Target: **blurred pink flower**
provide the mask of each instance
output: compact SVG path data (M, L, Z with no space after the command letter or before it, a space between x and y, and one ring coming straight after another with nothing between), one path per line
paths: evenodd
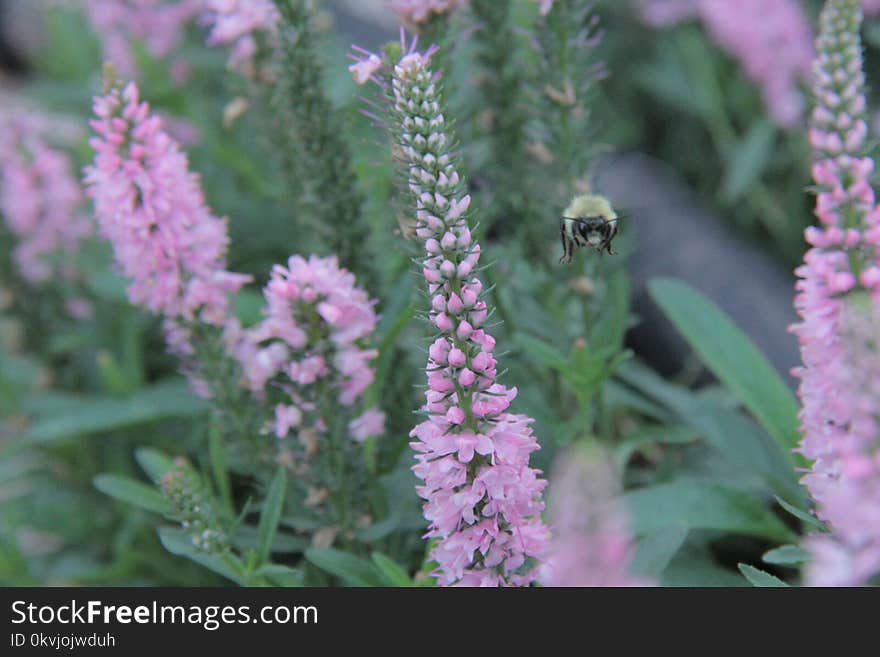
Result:
M820 224L806 230L806 238L811 247L796 272L799 277L795 305L803 321L792 328L800 342L803 366L793 372L800 380L802 438L800 450L814 464L803 480L816 504L817 516L828 524L832 534L812 537L805 542L814 559L807 569L807 582L818 585L851 585L863 583L880 569L880 434L876 420L880 400L877 320L880 315L880 213L870 181L875 162L867 155L866 107L860 38L861 11L856 0L830 0L821 13L812 91L817 102L810 119L809 139L814 152L813 178L819 189L815 212Z
M208 44L213 46L224 45L232 47L228 63L230 68L244 73L250 69L253 58L257 51L257 33L274 34L281 16L272 0L203 0L205 7L202 20L210 29Z
M377 408L372 408L367 410L361 415L350 422L348 428L349 433L356 442L362 442L370 437L380 435L384 432L385 420L385 414Z
M398 16L405 25L412 29L416 29L427 21L433 16L451 12L465 5L468 0L389 0L390 7Z
M535 0L539 5L539 13L543 16L548 14L551 10L554 4L554 0Z
M547 586L572 587L615 587L650 586L654 583L646 579L633 576L630 572L632 557L632 537L629 530L626 511L620 498L620 486L612 463L597 450L575 447L558 458L550 482L550 519L553 535L547 561L542 570L541 582Z
M8 98L8 105L0 109L0 212L8 229L18 242L12 249L12 256L22 278L32 284L46 283L56 276L71 278L76 273L68 267L53 265L51 257L62 252L71 255L78 251L83 239L92 234L93 226L89 219L77 212L84 198L74 172L72 160L65 152L49 144L52 131L52 118Z
M137 76L136 58L131 43L133 38L141 41L150 55L157 58L165 58L174 50L182 39L187 25L202 11L205 0L81 0L90 25L102 42L104 60L109 61L125 78L133 78Z

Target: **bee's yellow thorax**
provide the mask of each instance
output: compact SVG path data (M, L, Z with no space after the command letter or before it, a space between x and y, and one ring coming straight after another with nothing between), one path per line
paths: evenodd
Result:
M573 198L571 202L564 212L563 216L573 218L599 217L609 220L618 218L610 203L605 197L593 194L585 194Z

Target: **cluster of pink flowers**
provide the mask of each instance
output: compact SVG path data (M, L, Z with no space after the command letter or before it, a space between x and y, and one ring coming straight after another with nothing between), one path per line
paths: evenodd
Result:
M287 267L276 265L264 290L266 303L263 321L245 331L232 322L227 328L227 340L234 355L242 365L248 388L259 397L265 398L270 381L274 390L283 392L287 400L276 405L273 429L279 439L287 437L291 430L314 432L313 439L327 428L329 419L322 416L327 410L318 407L318 391L331 394L343 406L352 406L375 378L370 363L377 351L364 348L363 341L374 333L377 317L367 293L356 286L354 275L339 266L336 256L323 258L313 255L306 259L296 254L288 260ZM359 442L384 431L384 414L371 408L348 426L350 437Z
M760 87L765 104L774 120L783 127L791 127L797 124L803 113L803 98L798 85L807 74L812 57L812 35L808 19L798 0L740 0L733 2L726 0L641 0L642 14L649 23L659 26L669 25L690 17L699 17L714 40L739 61L746 75Z
M231 45L232 49L228 63L230 68L243 72L249 69L258 47L255 35L259 33L272 34L276 31L280 17L273 0L203 0L206 9L202 19L210 28L208 40L209 45Z
M11 253L22 278L32 284L44 283L59 275L69 280L76 276L72 266L55 267L51 261L52 255L64 252L71 255L77 252L81 243L92 231L92 221L77 212L83 200L70 157L63 151L50 145L48 138L52 122L50 118L12 102L0 111L0 212L8 229L18 242Z
M803 366L797 369L803 437L800 449L814 464L803 480L815 502L818 516L830 526L831 534L812 537L806 544L815 559L806 572L809 583L848 585L863 583L880 569L880 431L876 419L878 378L876 328L859 317L876 318L880 294L880 213L870 181L875 162L866 155L866 108L860 38L861 12L857 0L830 0L822 13L813 78L816 105L811 116L809 136L814 152L813 177L819 188L815 211L821 225L807 229L806 238L811 246L798 273L796 307L803 321L793 328L800 342Z
M517 392L496 382L495 339L483 328L489 313L477 274L481 247L473 240L466 216L471 198L465 194L435 81L428 62L432 51L417 53L413 45L393 69L392 86L393 114L402 152L409 171L409 186L416 200L416 232L424 246L423 272L431 301L430 321L440 334L430 346L427 368L426 419L412 430L412 446L417 454L416 475L424 482L416 490L426 500L423 511L430 524L426 537L438 539L431 555L438 565L435 574L441 585L526 585L533 582L549 536L540 516L544 506L541 497L546 482L529 465L530 453L540 448L530 428L531 418L507 412Z
M629 530L627 515L620 498L620 485L612 464L600 453L577 447L558 458L551 481L550 518L553 536L547 561L542 568L540 581L547 586L586 587L625 587L654 585L650 580L632 575L630 571L632 559L632 536Z
M450 12L466 4L467 0L390 0L391 9L396 13L403 23L412 29L416 29L428 21L434 16Z
M136 76L137 66L131 43L133 38L141 41L152 56L163 59L171 54L182 38L186 27L203 9L206 0L82 0L86 15L92 28L102 41L104 59L111 62L125 77L132 78Z
M97 118L90 123L98 135L89 141L96 154L94 164L86 168L84 177L88 194L93 200L100 233L111 242L116 260L125 275L132 279L128 292L131 302L166 317L170 346L181 353L190 352L186 322L193 320L222 327L228 318L229 295L239 289L250 277L225 271L225 260L228 238L226 221L212 214L205 202L198 176L189 171L187 157L163 128L162 122L140 98L136 84L130 83L122 90L114 86L104 95L95 98L93 107Z

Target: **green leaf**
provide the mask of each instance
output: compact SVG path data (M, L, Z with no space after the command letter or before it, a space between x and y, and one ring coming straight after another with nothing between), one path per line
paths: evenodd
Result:
M319 568L337 577L348 585L363 587L380 586L383 581L381 576L376 567L370 562L349 553L331 548L320 549L312 548L305 552L306 559Z
M202 401L191 394L185 381L177 379L143 388L127 397L83 397L75 404L71 404L58 413L38 419L23 433L26 440L43 443L60 441L85 435L108 432L173 417L191 417L203 414L208 406Z
M414 583L406 571L397 563L385 554L378 552L373 552L371 556L373 561L380 573L390 586L399 587L413 587Z
M304 536L295 535L278 531L271 545L270 553L286 554L301 553L310 546L310 541ZM260 542L259 527L243 524L236 527L230 539L231 544L241 553L252 548L255 552L259 550Z
M633 529L637 536L651 535L671 526L679 526L691 529L711 529L768 539L780 542L789 542L796 539L796 535L781 522L766 506L761 499L749 492L707 480L688 477L682 477L669 482L634 490L624 496L632 514Z
M776 501L780 504L780 506L794 516L802 521L809 526L823 531L825 528L822 522L807 512L788 502L779 496L775 496Z
M784 545L768 551L762 556L762 560L766 563L771 564L796 566L807 561L809 557L808 552L798 545L793 545Z
M304 587L304 576L301 570L278 564L268 563L255 570L255 574L265 577L272 583L279 586L288 587Z
M652 297L713 373L729 388L787 453L797 446L799 437L797 417L798 405L795 397L766 359L743 332L712 302L687 284L669 279L655 279L648 284Z
M633 453L648 445L659 444L687 444L697 439L698 435L694 429L685 426L674 425L670 426L645 426L625 436L617 445L614 451L614 462L622 469L630 459Z
M135 450L135 458L141 467L155 484L159 485L166 473L174 467L173 459L162 452L152 448L139 448Z
M641 391L664 404L678 416L678 421L703 437L709 445L746 471L760 474L773 492L800 501L805 501L804 491L798 483L794 469L788 457L777 443L750 418L729 408L711 394L705 393L698 395L682 387L669 383L650 370L635 363L627 363L618 371L618 376Z
M268 560L272 544L276 534L283 508L287 485L286 471L284 466L279 466L270 484L260 517L259 530L258 563L263 564Z
M732 204L741 198L752 184L759 179L765 170L772 156L776 139L776 126L766 118L762 118L753 124L746 135L736 143L728 157L721 185L720 197L725 203Z
M170 508L166 499L155 489L136 480L124 476L112 474L99 474L93 478L93 485L102 492L116 499L156 513L165 514L170 513Z
M225 460L225 447L223 443L223 437L221 432L216 425L216 421L211 421L209 428L209 454L214 482L219 490L221 499L228 514L233 514L233 505L230 479Z
M682 546L689 532L687 528L682 526L670 526L642 538L636 546L632 564L632 571L638 574L654 576L658 576L665 570Z
M689 396L686 403L679 407L681 416L692 428L700 433L710 445L747 470L753 470L762 476L773 492L800 501L805 499L804 490L800 485L790 459L773 440L748 417L738 411L730 410L709 398L696 398Z
M771 574L744 563L739 563L738 567L743 576L755 587L789 587L790 585L777 577Z
M229 552L218 554L205 552L195 547L192 543L191 536L180 528L166 526L158 528L158 534L162 544L170 553L185 557L243 586L247 583L241 572L242 568L236 557Z
M539 363L555 371L566 372L569 368L569 360L557 348L535 337L521 332L514 335L514 342L520 346L526 353Z

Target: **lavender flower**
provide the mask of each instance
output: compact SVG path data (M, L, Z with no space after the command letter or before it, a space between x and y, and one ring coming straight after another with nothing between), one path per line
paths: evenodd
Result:
M541 582L548 586L583 587L624 587L653 585L649 580L633 576L630 572L632 557L632 539L628 526L626 512L620 499L620 486L612 464L598 451L576 446L557 459L551 480L550 517L553 535L547 563L542 570Z
M815 210L821 226L808 228L805 236L811 247L798 271L796 307L803 321L793 328L800 342L803 365L794 372L800 380L798 392L802 402L801 420L803 435L800 451L814 463L803 481L816 503L817 515L828 524L832 535L812 537L806 543L814 559L807 571L808 583L848 585L863 583L880 569L880 523L875 510L880 507L880 436L876 422L877 397L876 338L864 317L875 318L880 294L880 210L875 205L875 195L869 181L875 162L865 155L867 130L861 48L859 37L862 14L857 0L829 0L821 14L813 86L816 105L811 116L809 138L814 151L813 178L820 189Z
M291 256L285 268L277 264L265 289L264 320L245 330L235 320L226 324L226 342L244 374L244 382L259 403L264 419L262 431L276 436L276 460L296 474L295 484L303 494L303 502L324 525L313 537L328 546L339 531L347 533L366 517L368 510L364 493L366 472L361 442L384 433L385 414L373 407L354 417L363 393L374 377L370 362L377 354L364 343L374 335L377 318L367 294L356 286L354 275L339 267L336 257L312 257Z
M0 111L0 211L10 232L18 242L11 254L23 279L33 285L45 283L55 277L70 279L77 273L69 266L53 266L50 257L60 252L72 255L77 252L82 241L92 233L92 221L77 212L83 198L69 155L49 144L52 119L24 106L17 105L10 100L9 107Z
M98 135L89 141L96 153L94 164L86 168L84 178L88 194L93 200L100 233L111 242L117 262L126 276L132 279L128 292L131 302L165 317L169 345L182 354L192 351L186 323L195 320L221 328L228 319L229 294L237 291L251 277L225 271L225 257L228 241L226 222L212 214L205 204L198 177L189 171L187 159L146 103L140 101L137 86L130 82L122 91L114 85L105 95L94 98L94 109L97 119L90 123Z
M453 138L446 123L436 77L430 67L431 50L416 53L414 44L393 67L391 90L392 113L416 208L416 233L425 248L422 270L431 300L430 320L439 333L429 350L425 412L428 417L411 431L418 462L413 471L424 483L416 489L426 501L423 508L430 525L426 537L437 539L430 556L439 564L434 574L442 585L526 585L535 580L538 561L545 552L548 533L541 520L541 494L546 484L529 465L530 453L540 448L530 428L532 418L507 412L517 392L496 382L495 340L484 328L489 309L481 296L483 286L477 274L481 248L472 238L468 220L469 196L465 194L456 155L450 150Z

